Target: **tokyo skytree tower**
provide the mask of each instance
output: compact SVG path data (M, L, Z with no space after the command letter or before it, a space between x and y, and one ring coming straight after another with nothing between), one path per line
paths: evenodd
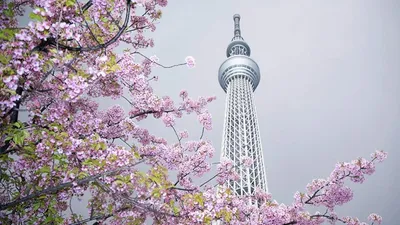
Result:
M227 58L222 64L219 69L219 82L224 91L227 93L222 148L222 157L227 158L233 161L236 171L240 176L239 181L228 181L226 185L238 195L243 196L253 195L257 187L267 192L267 182L264 164L262 147L253 93L259 84L260 78L260 70L256 62L250 58L250 47L244 40L241 35L240 24L240 15L236 14L233 16L234 22L234 36L226 51ZM254 161L250 167L242 166L243 158L250 158Z

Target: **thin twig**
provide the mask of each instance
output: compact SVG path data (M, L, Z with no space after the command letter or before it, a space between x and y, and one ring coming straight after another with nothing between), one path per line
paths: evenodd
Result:
M171 127L173 130L178 140L179 144L180 147L181 145L181 139L178 134L176 130L172 124Z
M203 126L201 135L199 139L201 140L202 139L204 134L205 128Z
M145 58L151 61L155 64L163 68L172 68L174 67L186 65L188 63L182 63L169 66L165 66L156 62L155 62L146 56L139 52L136 51L131 54L136 54L140 55Z
M84 13L79 4L78 0L76 0L76 2L78 6L78 8L80 12L81 17L86 25L86 26L89 31L89 32L94 40L100 45L100 42L99 42L94 34L91 29L88 23L84 17L83 13L84 15Z

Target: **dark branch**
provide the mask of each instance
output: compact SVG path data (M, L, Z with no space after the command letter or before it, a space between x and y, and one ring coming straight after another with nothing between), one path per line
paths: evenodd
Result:
M82 11L85 12L86 11L93 5L92 0L90 0L82 7Z
M164 113L173 112L174 110L159 111L155 111L149 110L151 111L145 111L134 115L130 117L131 119L134 118L144 115L149 114L160 113Z
M8 113L9 116L11 113L10 120L10 124L12 124L18 121L18 117L19 109L21 102L21 100L18 100L14 103L16 104ZM10 140L7 140L4 144L0 149L0 154L2 154L6 152L10 145ZM22 95L23 88L19 86L16 91L17 96L18 95Z

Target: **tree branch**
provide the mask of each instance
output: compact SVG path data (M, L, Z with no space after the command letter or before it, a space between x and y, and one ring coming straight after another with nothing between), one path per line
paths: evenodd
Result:
M109 218L115 215L113 214L104 214L106 215L102 215L92 216L89 218L79 221L69 224L70 225L81 225L94 220L104 220ZM118 212L122 211L128 208L128 207L122 209L117 211Z
M180 148L181 147L182 147L181 143L181 139L178 134L175 128L173 128L175 127L171 125L171 127L173 130L178 140Z
M182 63L169 66L165 66L156 62L155 62L146 56L141 53L136 51L137 52L133 52L133 54L137 54L140 55L145 58L151 61L155 64L163 68L172 68L174 67L186 65L188 63Z
M158 111L148 110L150 111L145 111L134 115L130 117L132 119L143 115L157 113L173 112L174 110Z
M201 140L202 139L204 134L205 128L203 126L201 135L199 139Z
M15 103L16 105L11 109L10 110L7 114L9 115L11 113L10 119L9 123L12 124L18 121L19 108L21 103L21 100L17 100ZM6 152L10 145L10 140L7 140L4 144L0 149L0 154L2 154ZM18 95L22 95L23 88L20 85L16 90L16 94Z

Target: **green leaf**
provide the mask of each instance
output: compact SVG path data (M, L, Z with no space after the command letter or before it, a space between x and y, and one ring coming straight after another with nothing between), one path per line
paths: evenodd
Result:
M66 5L67 7L72 6L75 4L75 0L67 0L66 3Z
M97 151L98 149L99 151L100 145L97 143L93 143L91 146L93 149Z
M16 122L12 125L17 128L21 128L23 124L20 122Z
M6 15L8 17L14 17L15 13L14 15L14 11L13 9L15 5L12 1L11 3L8 4L8 8L7 9L3 11L4 15Z
M225 213L224 217L225 221L229 223L231 221L232 217L232 213L226 212Z
M44 222L46 224L48 224L54 220L55 219L51 216L50 216L46 218Z
M70 53L69 53L65 56L65 60L70 60L74 58L74 56Z
M106 150L107 148L107 147L106 143L102 142L100 142L100 149L102 150Z
M93 165L93 163L91 159L87 159L81 163L83 164L81 165L89 166Z
M56 54L58 53L57 49L53 48L49 50L51 53Z
M28 145L24 147L24 150L26 150L26 152L30 153L34 153L34 146L32 145Z
M11 59L11 56L7 55L0 54L0 63L4 65L7 65Z
M123 186L124 184L124 182L120 180L116 180L115 183L115 184L119 186Z
M5 162L4 161L12 162L15 160L7 155L9 154L0 154L0 161L1 161ZM9 176L4 174L6 173L2 173L0 169L0 178L3 178L4 180L3 174L6 178L7 177Z
M25 130L22 131L24 138L30 137L29 136L29 132Z
M140 159L141 157L139 153L135 151L134 153L134 157L137 159Z
M12 136L8 136L5 140L5 141L9 141L10 140L14 138Z
M20 133L18 133L14 135L13 138L13 142L18 145L22 145L23 144L23 140L24 140L22 136L21 137Z
M16 73L12 68L8 67L4 68L3 67L3 72L2 70L3 76L10 76L16 74ZM3 31L4 30L0 30L0 35Z
M180 211L180 209L175 205L175 201L173 200L170 201L170 206L172 209L174 213L174 215L178 216Z
M62 224L64 220L63 217L59 216L57 216L54 221L55 221L55 224Z
M13 125L19 128L13 131L12 139L15 144L22 146L24 142L25 138L29 136L29 134L28 132L24 130L22 130L18 129L22 127L22 125L17 122Z
M50 173L50 167L49 166L45 166L43 167L37 171L39 172L37 173L48 173L46 174Z
M160 184L161 183L161 179L155 176L151 176L150 179L157 184Z
M204 201L203 197L201 193L197 193L199 194L195 194L194 197L194 201L198 203L200 206L204 206Z
M203 219L203 223L209 225L207 224L211 224L212 220L213 219L209 216L205 216Z
M5 89L5 93L6 92L12 95L15 95L17 93L13 90L7 89Z
M7 9L3 11L4 15L8 17L14 17L14 13L13 10L9 9Z
M0 39L7 41L9 41L13 39L15 35L19 30L17 29L5 28L0 31Z
M111 204L109 204L107 208L107 209L109 213L113 212L113 205Z
M174 206L173 209L174 214L177 216L179 215L180 209L178 207Z
M161 194L161 193L159 188L155 188L154 190L153 188L152 195L156 198L160 198Z
M84 172L80 172L78 175L78 178L81 179L82 179L88 176L88 174Z
M35 211L36 211L40 208L41 204L40 202L36 202L35 204L34 202L33 209Z
M32 20L42 21L43 19L43 17L32 12L31 12L29 16Z

